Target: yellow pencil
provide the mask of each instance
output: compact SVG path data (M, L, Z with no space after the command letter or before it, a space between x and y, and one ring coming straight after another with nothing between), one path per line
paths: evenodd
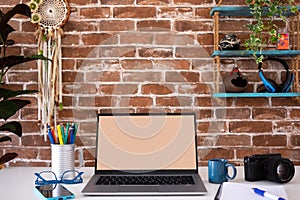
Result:
M63 145L64 144L62 136L61 127L60 125L57 125L57 131L60 144L61 145Z

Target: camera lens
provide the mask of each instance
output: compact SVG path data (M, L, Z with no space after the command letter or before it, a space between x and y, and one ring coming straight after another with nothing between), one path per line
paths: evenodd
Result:
M290 160L282 158L271 158L265 163L265 167L264 170L266 178L269 180L281 183L285 183L290 181L293 177L295 172L294 166L292 162Z

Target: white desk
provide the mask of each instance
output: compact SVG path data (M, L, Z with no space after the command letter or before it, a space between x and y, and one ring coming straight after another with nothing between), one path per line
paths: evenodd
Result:
M40 200L33 192L34 184L35 177L33 173L38 172L45 170L49 170L49 168L33 167L11 167L0 170L0 200ZM81 191L87 182L93 174L93 168L82 168L79 170L85 172L83 175L84 183L76 185L65 185L69 190L75 194L76 199L90 199L121 200L119 199L128 200L137 200L141 199L146 200L156 200L160 199L171 200L186 200L190 199L207 200L213 200L219 185L213 184L208 183L207 172L207 167L200 167L199 172L203 180L208 191L208 195L197 197L99 197L85 196L81 194ZM289 197L289 200L299 200L300 192L300 166L296 166L296 173L292 181L283 185ZM238 167L238 173L237 178L232 182L238 182L249 183L244 181L244 176L243 167ZM277 183L267 181L253 182L252 184L259 185L263 184L272 185L276 185Z

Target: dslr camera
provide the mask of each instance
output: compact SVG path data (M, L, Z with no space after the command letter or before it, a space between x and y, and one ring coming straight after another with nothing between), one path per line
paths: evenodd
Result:
M293 164L289 159L283 158L282 159L281 154L262 154L258 155L253 155L248 157L248 156L244 158L244 164L245 180L248 181L252 181L267 180L276 182L280 183L284 183L288 182L293 178L295 171L294 165Z

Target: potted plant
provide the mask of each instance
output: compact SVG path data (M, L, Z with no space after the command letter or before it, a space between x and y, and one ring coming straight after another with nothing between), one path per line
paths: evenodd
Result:
M22 63L27 62L34 60L41 59L45 60L46 58L42 56L38 55L31 56L29 57L21 55L12 55L6 56L7 48L15 43L13 40L8 39L11 32L16 31L8 23L12 17L14 17L17 13L31 18L31 11L28 5L22 4L18 4L10 10L5 14L0 10L0 118L3 122L0 123L0 132L4 132L3 131L12 133L20 137L22 136L22 127L20 122L14 121L7 121L8 119L25 106L31 103L29 100L19 99L18 100L17 96L27 94L38 92L35 90L10 90L5 87L4 76L11 68L17 65ZM16 153L7 153L1 156L0 157L0 168L5 163L13 159L19 155ZM13 141L9 135L0 137L0 142Z
M263 59L262 50L268 48L270 44L275 44L278 40L278 31L279 27L275 23L276 19L280 19L287 24L286 14L291 13L295 14L298 10L297 6L295 6L294 0L246 0L246 4L249 6L251 14L252 14L255 20L254 23L247 24L248 29L252 32L249 37L245 42L245 46L247 50L252 50L257 63L262 62Z

